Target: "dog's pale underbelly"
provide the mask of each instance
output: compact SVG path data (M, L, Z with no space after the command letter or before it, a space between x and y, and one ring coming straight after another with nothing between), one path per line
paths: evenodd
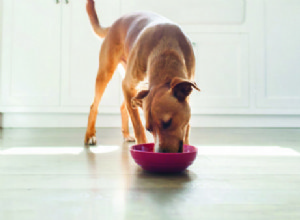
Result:
M144 90L148 90L149 89L148 85L149 87L149 83L148 78L145 78L145 80L140 82L136 88L137 90L137 92ZM122 78L123 80L125 76L125 68L123 64L119 64L117 68L117 70L120 74Z

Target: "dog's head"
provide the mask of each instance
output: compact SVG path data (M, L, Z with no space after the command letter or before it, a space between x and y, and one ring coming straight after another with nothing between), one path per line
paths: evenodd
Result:
M200 90L195 83L185 79L176 77L169 83L160 85L155 87L150 90L144 90L138 93L137 96L132 99L132 107L142 107L143 109L146 122L146 129L153 134L155 142L156 150L160 152L182 152L185 135L187 131L189 122L191 115L190 107L188 102L188 98L193 89Z

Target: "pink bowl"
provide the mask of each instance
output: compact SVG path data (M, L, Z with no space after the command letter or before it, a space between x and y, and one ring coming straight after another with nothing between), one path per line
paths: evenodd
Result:
M183 171L192 164L196 157L197 153L197 148L193 146L187 145L183 145L183 153L158 153L154 152L154 143L149 143L145 144L133 145L130 150L132 156L136 163L142 167L143 169L151 172L168 173L182 172Z

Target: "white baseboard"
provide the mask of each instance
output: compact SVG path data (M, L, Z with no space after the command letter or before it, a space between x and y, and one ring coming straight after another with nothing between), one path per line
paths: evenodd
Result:
M2 127L6 128L11 127L86 127L88 119L88 114L74 113L4 113L2 121ZM117 114L108 115L110 114L106 114L104 115L100 115L97 117L96 126L99 127L121 127L121 116Z
M191 126L194 127L275 127L273 128L280 127L300 127L300 115L193 115L191 121Z
M191 127L300 127L300 115L192 115L191 122ZM3 113L0 117L0 127L8 128L12 127L86 127L88 118L88 114L80 113ZM97 119L96 126L99 127L121 127L121 116L118 114L100 114Z

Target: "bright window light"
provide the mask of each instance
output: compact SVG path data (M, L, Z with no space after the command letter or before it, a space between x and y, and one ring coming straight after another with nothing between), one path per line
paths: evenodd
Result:
M103 153L107 153L115 151L119 149L121 147L117 146L98 146L96 147L90 147L89 150L93 153L98 154Z
M300 156L300 153L290 148L286 148L278 146L198 146L198 153L201 155L225 156L286 156L293 157Z
M0 150L0 155L57 155L64 154L77 155L83 152L85 147L81 146L54 146L56 147L49 146L45 147L41 146L42 147L14 147L6 149ZM91 147L89 148L90 152L95 153L93 154L107 153L112 152L119 149L119 146L100 146L102 145L95 147Z
M0 150L0 155L49 155L68 154L75 154L73 155L79 154L83 151L83 147L79 148L80 147L61 147L57 146L59 147L13 147L8 149L2 150Z

